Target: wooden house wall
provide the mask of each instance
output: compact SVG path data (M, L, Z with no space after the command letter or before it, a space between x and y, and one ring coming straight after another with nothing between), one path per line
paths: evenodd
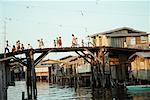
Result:
M145 59L145 64L147 72L147 79L150 80L150 57L149 59Z
M102 37L102 46L109 46L108 43L108 39L104 34Z
M138 46L143 45L148 43L148 36L137 36L135 37L129 37L125 38L127 39L126 43L127 41L127 45L131 47L132 46L133 47L137 45L140 45ZM135 45L131 44L131 39L134 38L135 38ZM145 41L144 41L140 38L144 37L145 39Z
M93 44L92 42L93 46L96 46L97 42L96 44L96 37L95 35L92 39Z
M97 36L95 41L96 41L95 45L97 46L101 46L102 44L102 38L99 36Z
M149 32L148 39L149 44L150 42L150 34Z
M148 45L145 44L148 44L148 36L127 36L121 37L122 36L120 35L120 37L107 37L106 35L98 35L96 36L95 36L92 38L94 46L105 46L120 47L124 47L124 41L126 41L127 46L133 48L148 48ZM128 34L126 33L131 34L135 34L133 33L128 33L128 30L122 30L120 31L109 33L109 34Z
M135 78L145 80L150 80L150 74L149 76L150 70L150 59L146 58L142 58L137 56L131 63L131 67L132 73L131 73L134 77Z
M141 39L140 36L138 37L136 37L136 44L140 44L141 43Z
M122 55L119 56L114 58L115 57L111 57L110 60L110 66L112 79L120 81L126 81L124 80L128 79L128 65L126 63L127 59L128 58Z

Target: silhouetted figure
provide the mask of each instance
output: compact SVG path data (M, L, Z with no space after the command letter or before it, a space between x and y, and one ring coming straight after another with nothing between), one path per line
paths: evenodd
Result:
M127 44L125 39L124 44L124 48L127 48Z
M84 47L84 40L82 38L82 42L80 43L82 43L82 47Z
M10 47L8 43L8 39L6 42L5 53L8 52L9 52L9 47Z
M21 50L24 50L25 49L23 44L21 44Z
M56 40L54 40L54 48L56 48Z

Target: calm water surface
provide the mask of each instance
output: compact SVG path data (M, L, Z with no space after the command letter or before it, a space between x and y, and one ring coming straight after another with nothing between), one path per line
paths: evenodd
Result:
M109 91L101 92L97 90L97 92L95 89L94 93L92 92L90 88L86 87L87 88L80 88L75 91L75 89L67 86L50 85L46 82L39 82L37 83L38 93L38 99L36 100L150 100L150 91L126 92L122 92L122 90L113 90L113 92ZM20 81L16 82L16 87L9 87L8 90L8 100L21 100L21 96L23 91L26 92L26 86L25 82L24 81ZM26 94L28 93L24 93Z

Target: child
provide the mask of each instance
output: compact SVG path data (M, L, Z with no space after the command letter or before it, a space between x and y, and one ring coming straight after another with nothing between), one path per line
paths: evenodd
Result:
M62 47L62 41L60 36L58 42L59 43L59 47Z

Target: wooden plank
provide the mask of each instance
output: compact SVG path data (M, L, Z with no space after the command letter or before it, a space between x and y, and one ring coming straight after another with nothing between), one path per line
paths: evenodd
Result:
M14 58L12 56L10 57L8 57L0 59L0 62L8 60Z
M48 50L50 51L44 52L34 61L34 66L35 66L47 55L49 55L47 54L53 50Z
M83 58L85 59L83 60L85 60L89 63L91 63L87 58L76 51L75 51L77 54Z

